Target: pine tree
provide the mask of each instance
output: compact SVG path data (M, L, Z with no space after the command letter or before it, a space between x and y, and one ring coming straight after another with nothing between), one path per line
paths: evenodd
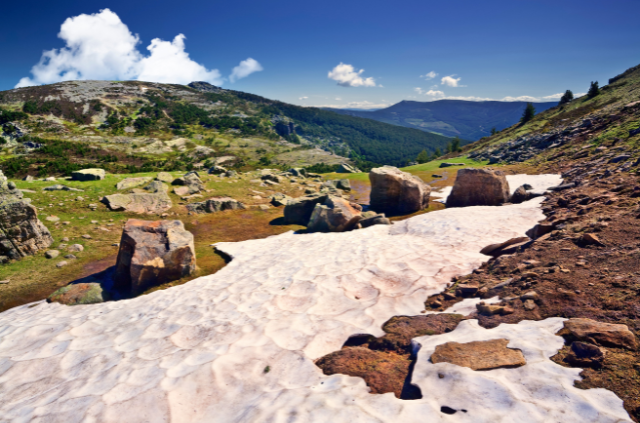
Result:
M571 102L574 98L573 94L571 90L566 90L565 94L561 97L559 104L560 105L562 105Z
M592 80L587 96L590 98L593 98L600 94L600 91L598 81L593 82Z
M441 157L442 155L442 153L438 146L434 152L434 157L437 158Z
M422 150L417 156L416 161L420 164L422 164L428 162L430 157L426 150Z
M535 115L535 108L531 102L528 102L520 121L522 125L530 121Z
M493 127L491 130L491 135L495 135L498 131L497 131L496 127Z
M451 148L452 152L458 152L461 150L460 147L461 140L460 139L457 135L452 141L451 144Z

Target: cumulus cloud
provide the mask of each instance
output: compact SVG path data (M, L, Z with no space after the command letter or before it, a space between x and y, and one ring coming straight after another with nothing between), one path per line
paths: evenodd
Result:
M417 93L421 95L429 96L435 98L443 97L445 96L444 92L437 90L430 89L426 91L419 87L417 87L413 90Z
M303 96L298 98L300 99L298 100L304 100L310 98L307 96Z
M333 80L337 81L338 85L346 87L375 87L376 85L374 78L370 77L364 78L360 75L364 72L364 68L356 72L353 66L349 64L345 64L341 62L341 63L328 73L328 77Z
M346 108L361 109L377 109L389 107L388 103L383 101L383 102L376 103L368 101L354 101L344 104L330 104L309 106L309 107L328 108L335 108L342 109Z
M430 80L434 78L439 74L435 73L437 72L431 71L424 75L420 75L420 77L426 79L426 80Z
M565 93L557 93L555 94L543 97L543 99L547 99L551 100L556 99L560 99L563 95Z
M440 100L444 99L451 100L480 101L492 101L515 102L523 101L528 102L542 102L557 99L559 98L557 94L542 97L524 96L519 96L515 97L511 96L507 96L500 99L474 96L453 96L447 95L442 91L432 89L424 90L419 87L414 88L414 90L417 94L430 97L430 100ZM586 94L576 94L576 97ZM408 98L416 98L411 96Z
M459 80L460 82L461 78L454 78L455 75L449 75L451 76L446 76L441 79L441 84L444 85L451 87L461 87L461 85L459 85Z
M205 81L219 86L224 82L219 71L215 69L210 70L191 59L185 49L185 35L179 34L171 41L164 41L158 38L153 39L147 48L150 54L144 55L136 48L140 42L138 34L133 34L117 15L109 9L104 9L97 13L80 15L68 18L62 24L58 36L66 43L64 48L44 51L40 60L31 70L32 77L21 78L15 88L27 86L52 83L69 80L106 79L127 80L134 79L155 82L188 83L194 81ZM262 69L258 62L249 57L233 70L232 76L235 80Z
M239 65L233 68L232 72L229 78L233 84L236 80L244 78L255 72L263 71L263 69L259 62L258 62L252 58L248 58L248 59L241 61Z

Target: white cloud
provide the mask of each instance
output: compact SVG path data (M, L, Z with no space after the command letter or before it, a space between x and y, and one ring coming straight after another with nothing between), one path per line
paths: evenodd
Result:
M529 96L520 96L516 97L506 96L508 97L504 97L501 101L512 102L522 101L531 102L541 101L541 99L535 97Z
M244 78L248 76L252 73L262 71L263 69L259 62L258 62L252 58L247 58L245 61L241 61L239 65L233 68L232 73L229 78L233 84L236 80Z
M337 101L342 101L342 99L338 97L334 99Z
M434 78L439 74L435 73L437 72L431 71L424 75L420 75L420 77L425 79L426 80L430 80Z
M421 88L417 87L413 89L417 94L431 97L430 101L437 100L441 100L445 99L452 100L479 101L492 101L515 102L521 101L532 102L542 102L557 99L557 94L546 96L541 98L529 96L521 96L515 97L511 96L507 96L501 99L471 96L451 96L447 95L442 91L431 89L426 91ZM576 97L586 94L577 94ZM409 98L416 98L413 96L409 96Z
M461 85L459 85L459 80L460 82L461 78L454 78L455 75L449 75L451 76L446 76L441 79L441 84L444 85L451 87L461 87Z
M429 89L431 90L425 91L419 87L417 87L413 90L417 93L421 95L429 96L435 98L443 97L445 96L444 92L437 90Z
M563 93L559 93L551 95L543 97L541 98L545 99L553 100L555 99L559 99L565 94Z
M329 78L337 81L338 85L346 87L358 87L362 86L367 87L374 87L377 86L373 77L364 78L360 75L364 72L364 68L356 72L353 66L348 64L344 64L342 62L327 74Z
M158 38L153 39L147 48L149 55L142 55L136 47L140 42L138 35L132 33L116 14L109 9L104 9L97 13L80 15L68 18L62 24L58 36L67 44L63 48L44 51L40 60L31 70L32 77L23 77L15 87L54 83L67 80L107 79L126 80L134 79L155 82L188 83L194 81L204 81L220 86L224 81L217 69L209 70L204 66L192 60L185 50L185 35L179 34L171 41L164 41ZM258 62L252 59L247 59L234 69L232 76L235 80L262 69Z
M137 66L138 72L136 79L146 81L168 83L188 83L194 81L204 81L209 82L215 85L222 85L221 73L216 69L208 70L202 65L190 59L188 54L185 50L184 35L179 33L172 42L162 40L158 38L152 40L150 45L146 48L150 51L150 55L141 59Z
M304 100L310 98L307 96L303 96L298 98L300 99L298 100Z

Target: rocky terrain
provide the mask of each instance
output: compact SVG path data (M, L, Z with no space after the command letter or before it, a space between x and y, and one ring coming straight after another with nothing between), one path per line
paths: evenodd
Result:
M269 421L299 419L303 421L508 421L619 422L640 420L640 370L638 363L640 185L638 180L639 68L617 77L595 97L578 99L467 147L463 154L492 161L494 168L460 157L403 169L380 167L369 172L316 175L302 168L240 171L212 163L206 172L149 173L126 177L86 170L63 181L7 182L7 189L20 195L32 186L33 210L53 210L52 195L68 203L76 196L99 197L85 207L104 218L94 224L116 240L110 260L123 298L83 280L64 286L46 301L19 302L0 314L0 421ZM94 237L50 214L53 238L71 234L58 248L81 255L87 242ZM46 250L2 266L22 276L21 263L55 262L59 250ZM197 266L207 266L215 254L226 262L202 275ZM123 231L103 224L114 215ZM156 222L130 219L142 215L162 218ZM219 236L227 226L236 238Z

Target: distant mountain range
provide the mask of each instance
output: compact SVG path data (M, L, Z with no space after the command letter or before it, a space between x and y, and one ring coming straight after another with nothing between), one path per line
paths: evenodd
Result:
M382 122L439 134L449 137L457 136L466 140L476 140L491 134L491 129L495 127L498 130L506 128L518 122L526 106L527 102L513 102L487 101L481 102L457 100L439 100L431 102L403 101L387 108L373 111L341 109L328 109L335 112L346 115L367 118ZM558 102L547 102L543 103L534 103L537 112L541 112L556 106Z

